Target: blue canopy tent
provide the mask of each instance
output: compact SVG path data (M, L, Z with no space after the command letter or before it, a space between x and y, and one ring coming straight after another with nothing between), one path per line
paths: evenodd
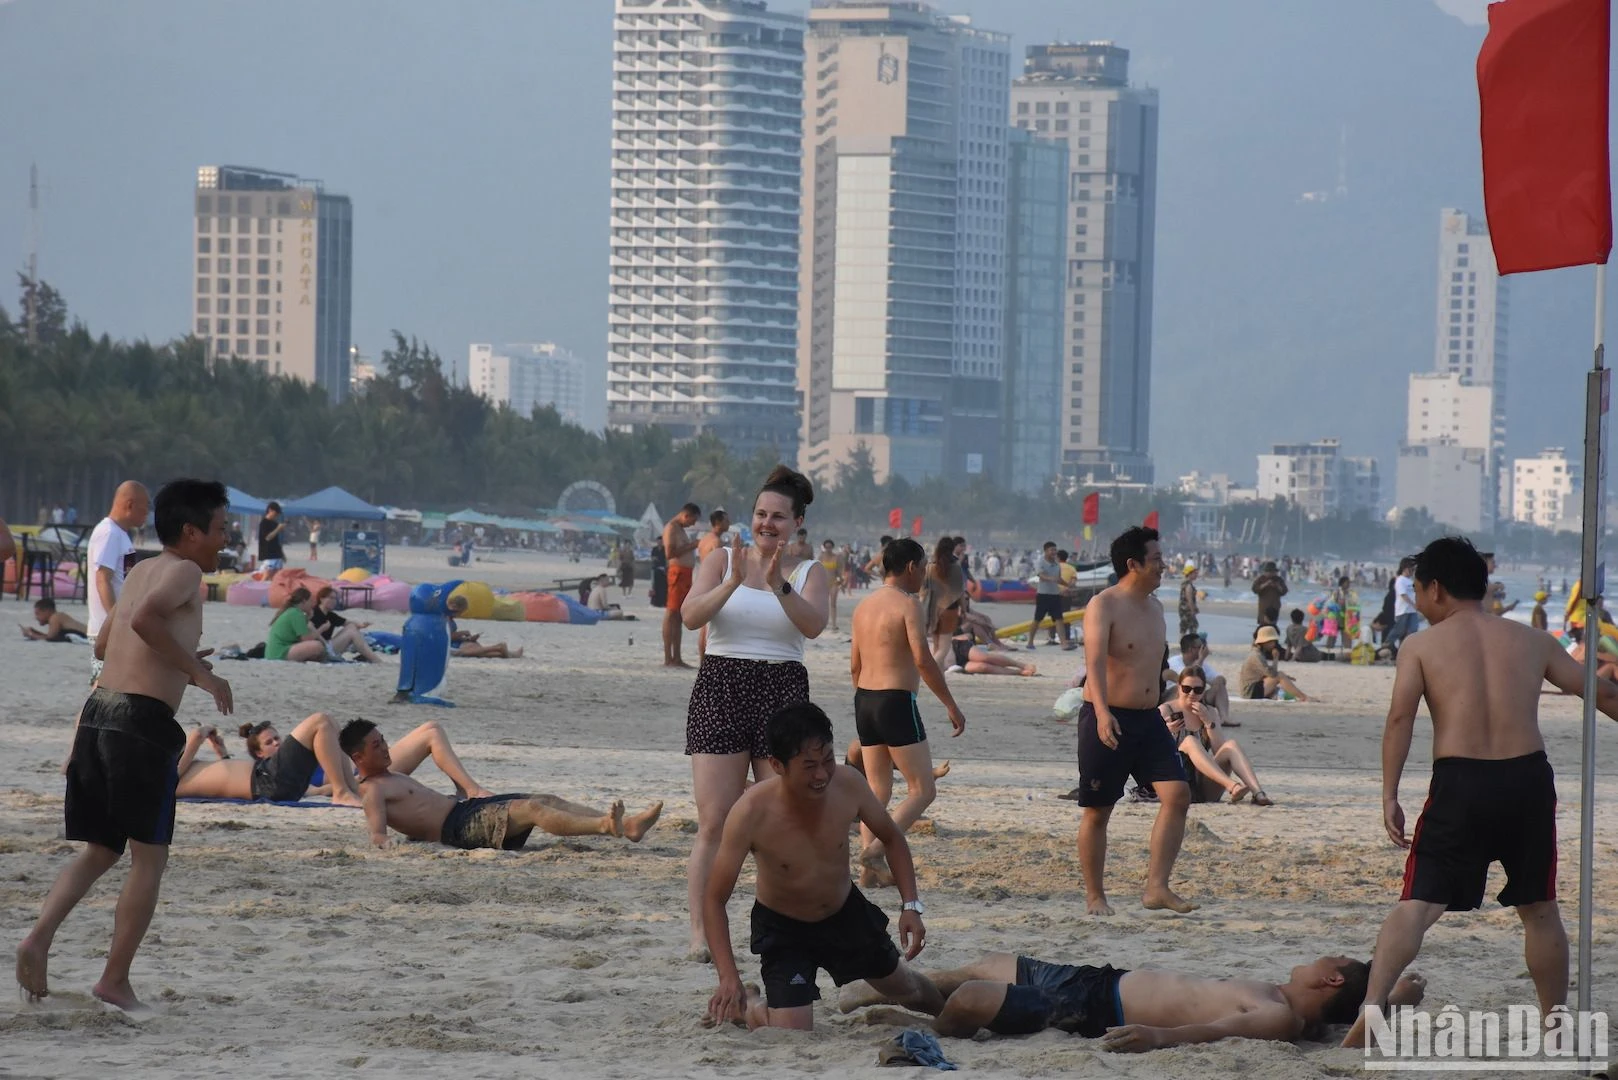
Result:
M289 518L297 517L375 521L386 520L386 512L349 493L340 487L332 486L297 500L290 501L282 504L283 515Z
M265 501L233 487L227 486L228 506L229 513L239 515L260 516L264 514L267 505Z

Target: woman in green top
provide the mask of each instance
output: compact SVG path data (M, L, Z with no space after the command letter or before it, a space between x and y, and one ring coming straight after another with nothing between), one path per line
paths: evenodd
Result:
M286 603L272 622L265 646L265 658L271 660L286 660L296 662L319 661L327 656L327 645L316 630L311 629L308 616L314 607L314 600L309 590L300 587L293 590Z

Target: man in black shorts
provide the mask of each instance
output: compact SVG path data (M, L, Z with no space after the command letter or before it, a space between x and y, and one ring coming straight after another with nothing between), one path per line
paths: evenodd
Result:
M928 645L922 608L917 598L926 570L926 551L912 538L893 540L884 550L884 585L856 608L852 619L851 670L855 687L855 716L864 772L879 802L886 808L892 793L892 763L906 779L907 797L891 815L901 831L909 829L937 795L930 749L916 700L919 684L923 679L946 708L956 737L964 731L965 720ZM861 885L867 887L891 885L894 881L883 860L883 847L868 830L863 830Z
M1104 887L1107 828L1114 805L1123 795L1126 780L1131 774L1142 787L1155 787L1160 809L1153 830L1143 906L1186 913L1197 907L1171 891L1169 877L1182 842L1191 793L1174 742L1157 708L1162 689L1166 628L1162 606L1154 595L1162 580L1163 559L1156 530L1133 527L1112 541L1110 554L1119 582L1100 593L1085 609L1084 630L1087 672L1078 728L1079 802L1083 809L1077 840L1090 915L1113 915Z
M1425 931L1447 911L1471 910L1481 906L1489 864L1499 861L1508 877L1498 902L1516 908L1525 931L1525 956L1542 1017L1567 1000L1568 943L1556 898L1556 791L1538 724L1539 691L1546 680L1569 695L1583 693L1583 671L1555 639L1526 625L1488 615L1483 605L1488 583L1485 561L1465 539L1449 537L1431 542L1414 560L1416 608L1432 627L1407 638L1400 649L1383 744L1383 825L1391 841L1409 850L1401 895L1378 935L1365 1003L1366 1009L1384 1009L1397 976L1418 954ZM1412 838L1407 839L1398 786L1412 741L1417 710L1424 697L1432 718L1434 764L1428 799ZM1603 713L1618 720L1618 684L1599 679L1597 705ZM1363 1015L1345 1040L1345 1045L1363 1045Z
M1368 965L1343 956L1324 957L1291 970L1288 982L1277 984L1243 978L1213 979L1178 972L1053 963L1007 953L995 953L957 970L927 975L945 1001L932 1026L940 1035L970 1039L983 1028L1001 1035L1028 1034L1051 1028L1088 1038L1100 1038L1106 1050L1137 1051L1206 1042L1232 1037L1289 1041L1314 1035L1323 1025L1352 1023L1364 998ZM837 1003L843 1013L891 1000L866 984L845 986ZM1406 976L1391 996L1395 1004L1419 1004L1426 986L1421 976ZM902 1017L882 1014L871 1019L903 1021Z
M188 684L211 694L220 712L229 715L233 706L230 687L196 653L202 625L201 574L213 571L225 540L226 493L222 484L180 479L165 486L155 499L155 528L164 551L131 569L116 606L99 631L95 652L106 661L100 680L81 712L67 769L64 814L67 838L86 842L85 848L61 871L45 900L40 917L16 951L16 978L31 1001L48 996L47 953L61 923L99 878L132 848L132 864L118 901L105 969L91 992L103 1002L128 1012L144 1009L129 983L130 966L153 916L174 827L178 763L187 738L173 718Z

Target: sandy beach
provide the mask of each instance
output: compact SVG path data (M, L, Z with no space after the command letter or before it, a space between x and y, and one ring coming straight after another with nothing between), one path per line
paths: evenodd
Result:
M443 721L473 776L492 790L546 792L595 805L668 801L663 820L644 843L535 836L523 852L461 852L419 842L372 849L357 810L183 803L161 902L132 979L158 1014L141 1024L102 1011L88 993L105 952L123 866L109 874L62 928L51 955L52 996L42 1005L0 1004L1 1077L156 1076L601 1077L877 1075L876 1046L899 1030L839 1015L827 975L813 1035L702 1029L698 1022L714 985L713 968L686 962L685 864L696 822L682 732L693 673L660 668L657 619L641 584L626 605L641 621L584 626L487 622L467 626L528 649L522 660L453 661L445 692L457 709L389 705L398 659L374 667L222 662L238 703L234 722L272 720L286 728L312 711L373 719L394 739L427 719ZM1118 916L1087 918L1074 847L1077 807L1056 797L1076 784L1074 727L1050 716L1078 655L1040 648L1041 679L950 676L970 726L952 741L941 709L923 693L936 756L954 761L926 824L913 837L930 933L922 967L953 967L993 949L1057 960L1285 980L1291 967L1331 952L1367 957L1379 923L1397 894L1403 862L1379 823L1379 743L1393 669L1288 664L1317 704L1238 703L1239 738L1277 807L1195 805L1173 885L1203 907L1187 917L1145 911L1137 904L1154 808L1123 802L1113 818L1108 885ZM29 643L5 625L0 653L0 936L12 947L32 923L49 882L75 847L62 839L60 765L86 688L88 647ZM945 1041L947 1055L973 1076L1245 1077L1272 1080L1358 1074L1361 1055L1326 1044L1282 1045L1237 1040L1129 1057L1100 1054L1094 1042L1050 1031L1032 1037ZM1492 903L1503 878L1494 870L1484 911L1441 921L1415 968L1429 978L1429 1004L1491 1009L1532 1001L1515 914ZM1618 1008L1618 728L1601 719L1596 843L1596 1008ZM1560 787L1560 893L1571 934L1578 886L1580 709L1576 699L1545 697L1542 723ZM810 684L844 739L853 734L846 629L809 644ZM514 588L587 572L595 565L496 553L456 575ZM271 612L208 604L203 644L261 641ZM388 570L412 581L450 577L441 552L393 549ZM1422 722L1401 793L1412 823L1424 797L1431 742ZM751 865L729 910L744 978L758 977L746 945ZM213 719L210 701L193 691L179 717L186 726ZM1233 637L1214 650L1221 669L1233 675L1245 651ZM428 763L416 776L446 791L449 782ZM28 607L7 597L0 613L25 621ZM375 614L377 627L397 630L404 616ZM1000 607L997 622L1026 618L1026 609ZM890 889L875 898L896 914Z

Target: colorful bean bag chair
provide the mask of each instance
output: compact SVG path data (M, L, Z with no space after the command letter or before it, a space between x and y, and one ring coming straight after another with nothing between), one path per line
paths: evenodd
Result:
M235 583L228 588L226 594L226 602L232 605L254 607L269 607L269 596L272 582L247 578Z
M315 577L302 568L287 567L280 570L273 577L269 594L269 606L280 608L285 605L291 593L296 589L301 587L307 589L313 596L329 585L328 581Z

